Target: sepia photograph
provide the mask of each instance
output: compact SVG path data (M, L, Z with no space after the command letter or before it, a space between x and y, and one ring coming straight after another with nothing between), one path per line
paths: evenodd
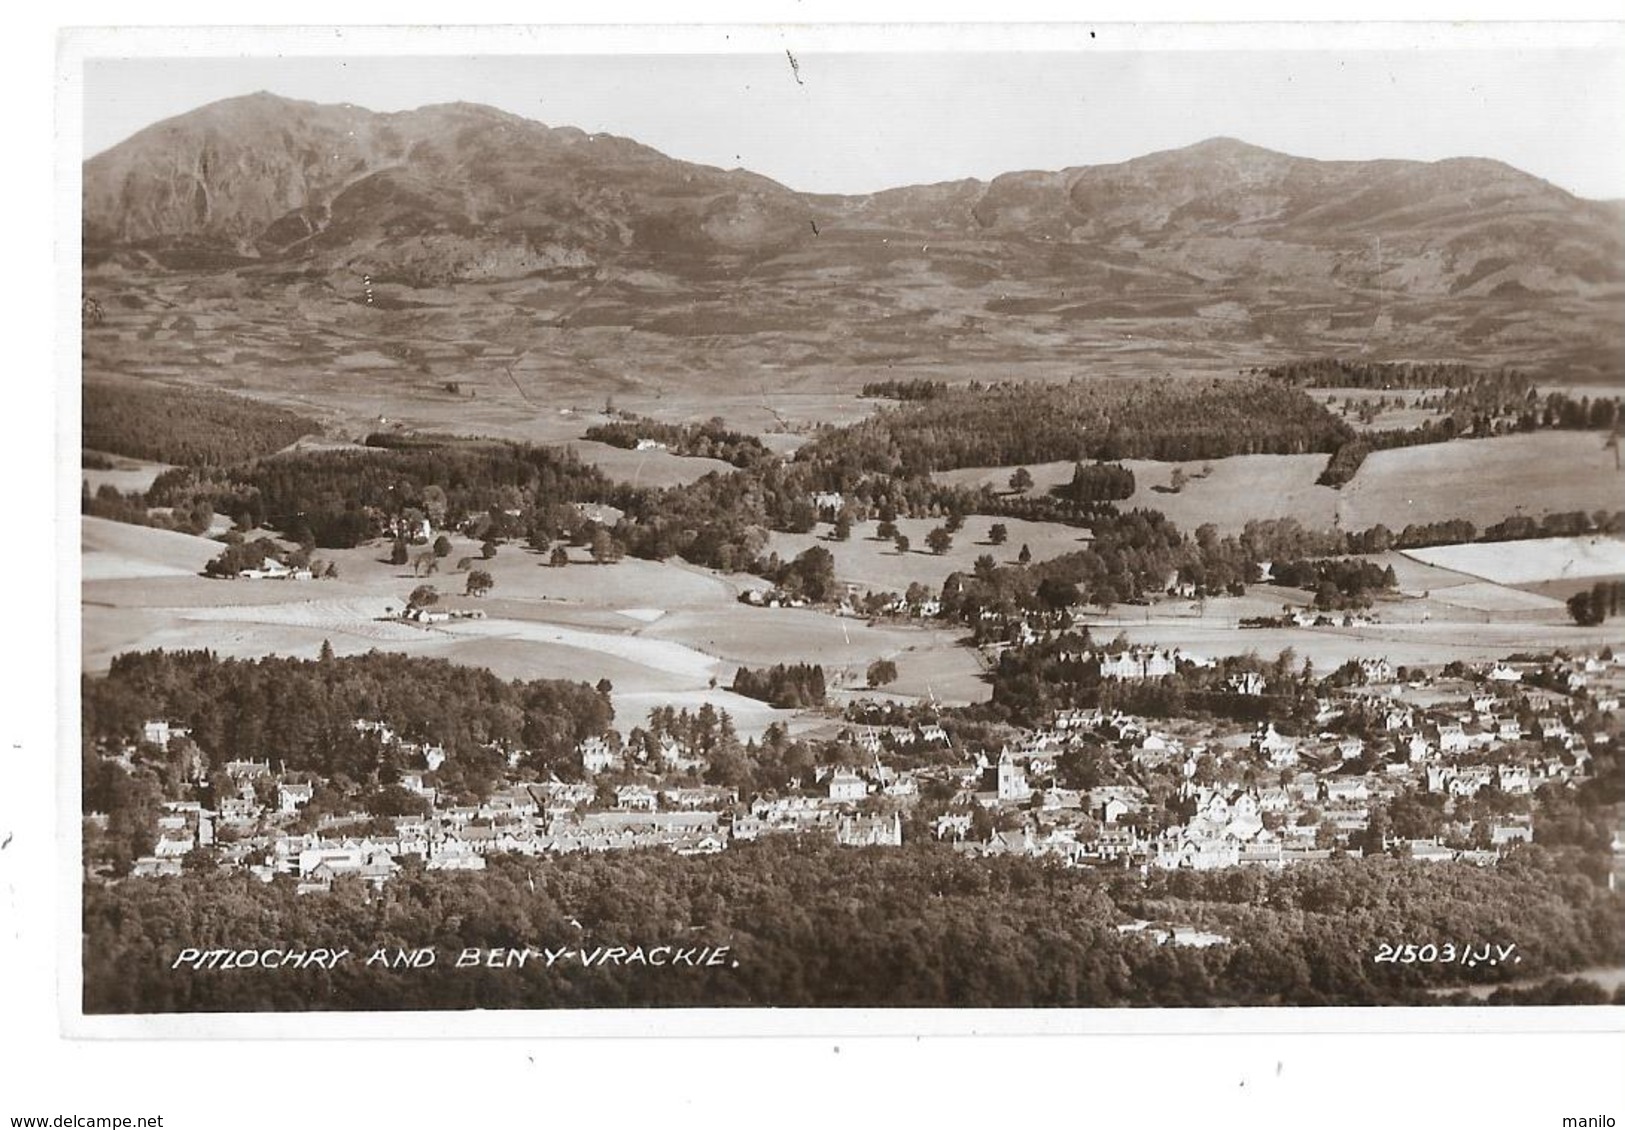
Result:
M77 311L59 397L78 423L58 458L79 499L61 700L64 1014L72 1031L134 1017L171 1036L308 1014L554 1015L556 1032L635 1009L762 1019L1004 1016L1013 1024L1320 1022L1312 1017L1541 1015L1558 1028L1617 1023L1625 995L1625 522L1625 44L1618 25L1538 25L1512 37L1465 25L1234 34L1188 25L1098 25L1037 35L785 30L507 40L420 29L374 51L365 42L80 31L61 59Z

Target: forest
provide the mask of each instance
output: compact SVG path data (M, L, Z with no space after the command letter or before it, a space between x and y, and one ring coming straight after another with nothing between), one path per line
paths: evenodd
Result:
M84 895L84 1006L91 1013L681 1006L880 1007L1170 1007L1431 1004L1427 990L1550 976L1625 960L1625 899L1579 872L1574 849L1522 848L1494 868L1341 857L1276 873L1255 869L1150 874L1074 869L1027 857L976 859L927 841L895 849L848 849L819 840L778 836L703 859L648 851L536 859L493 856L480 874L432 873L413 865L378 892L340 881L329 894L300 897L286 880L265 885L240 875L200 874L87 886ZM454 968L462 947L647 947L672 944L726 946L733 964L679 969L533 962L524 969ZM172 968L181 947L241 949L331 947L353 951L335 969L213 971ZM1380 945L1398 942L1517 945L1517 967L1377 963ZM1190 926L1228 939L1208 948L1180 947L1117 928L1132 920ZM372 952L435 947L434 966L404 970L365 962Z
M613 501L618 490L597 468L581 463L570 450L515 443L427 437L410 440L388 439L388 446L281 454L227 467L173 469L159 475L146 495L149 506L175 506L207 495L216 511L232 517L243 528L271 526L292 540L329 548L349 548L392 531L393 520L415 513L439 526L459 525L478 515L553 508L576 501Z
M1082 379L1052 384L1000 384L949 389L929 399L884 409L865 421L822 435L797 453L797 459L830 469L849 482L867 473L909 476L957 468L1133 458L1178 461L1244 454L1331 452L1353 435L1351 429L1303 391L1277 379L1244 378L1174 381L1150 378Z
M184 466L219 466L276 452L305 436L323 431L318 421L243 397L204 388L175 389L163 387L89 380L82 385L82 446L89 450Z

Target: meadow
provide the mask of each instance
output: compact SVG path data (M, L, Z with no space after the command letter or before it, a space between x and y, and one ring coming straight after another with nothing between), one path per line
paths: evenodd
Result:
M380 648L486 666L503 678L610 679L619 727L629 730L658 705L697 708L705 702L730 712L742 734L757 734L774 722L804 728L818 719L801 719L726 690L739 666L765 666L786 660L789 640L796 660L823 664L835 687L861 688L868 663L885 656L898 664L899 678L884 697L969 702L987 697L975 657L947 629L870 623L814 610L758 609L737 602L742 588L764 586L757 578L725 576L678 562L623 561L597 566L578 550L567 567L551 567L544 555L511 545L480 561L478 543L458 538L433 575L389 564L382 544L317 553L318 559L338 565L338 579L303 582L212 580L199 575L204 563L219 552L219 544L188 535L83 518L82 668L103 671L114 655L127 650L208 648L223 656L316 655L325 640L342 656ZM435 585L446 607L483 610L486 617L422 626L391 619L419 584ZM464 579L454 565L468 556L496 582L487 598L463 597Z

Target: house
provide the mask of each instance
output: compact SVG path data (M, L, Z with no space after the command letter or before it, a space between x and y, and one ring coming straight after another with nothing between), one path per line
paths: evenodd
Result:
M1394 679L1395 671L1387 659L1380 658L1363 658L1358 661L1358 665L1362 680L1367 683L1387 683Z
M1461 724L1443 724L1438 727L1438 749L1443 754L1457 754L1465 752L1471 747L1471 741Z
M1259 672L1247 671L1232 674L1227 681L1227 687L1232 693L1248 696L1259 696L1264 693L1265 685L1265 679Z
M578 746L584 771L590 774L602 773L617 767L621 760L603 736L594 736L582 741Z
M1521 682L1522 677L1521 672L1503 663L1496 663L1486 674L1485 678L1492 682L1509 683Z
M881 846L900 847L902 843L901 820L900 815L894 812L889 817L881 815L859 815L841 818L836 827L836 842L846 846Z
M1357 777L1330 778L1324 782L1324 789L1327 802L1333 804L1353 804L1364 803L1370 799L1370 790L1365 779Z
M1278 734L1272 721L1265 728L1254 735L1252 745L1255 751L1267 757L1272 767L1289 768L1298 762L1297 743L1294 739Z
M827 796L830 801L836 803L862 801L868 795L868 784L861 776L849 769L843 767L835 770L830 776L827 783Z
M626 811L653 812L658 809L658 797L655 791L647 786L636 784L618 786L615 791L617 808Z
M294 813L313 798L313 785L306 783L283 783L278 785L278 807L282 813Z
M150 720L143 723L142 730L142 740L150 744L161 747L167 747L172 739L186 737L190 731L184 728L173 726L168 720Z
M1532 789L1531 775L1528 767L1511 765L1499 765L1497 769L1497 784L1501 792L1513 795L1527 795Z
M1100 677L1107 680L1130 681L1160 678L1175 674L1177 667L1177 652L1167 649L1131 648L1115 655L1104 655L1099 660Z

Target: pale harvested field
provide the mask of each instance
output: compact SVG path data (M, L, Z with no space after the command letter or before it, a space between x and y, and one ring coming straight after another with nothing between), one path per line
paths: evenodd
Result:
M1541 614L1556 618L1567 614L1562 602L1548 597L1488 582L1477 582L1446 588L1435 593L1432 599L1440 603L1495 615L1525 615Z
M1362 529L1381 523L1396 531L1408 524L1465 517L1483 527L1516 514L1538 517L1548 512L1618 510L1625 504L1625 474L1614 469L1614 453L1603 449L1603 436L1589 432L1544 432L1412 447L1373 453L1338 497L1344 529Z
M1472 582L1475 578L1467 574L1416 560L1413 556L1397 551L1382 554L1368 555L1367 559L1381 566L1394 568L1399 593L1408 596L1418 596Z
M1535 539L1511 542L1466 544L1425 548L1408 551L1408 555L1423 562L1502 584L1519 585L1569 579L1619 576L1625 574L1625 537L1592 537Z
M848 542L829 540L830 525L821 523L809 534L772 533L768 547L787 562L814 545L828 549L834 557L837 579L863 590L904 592L912 581L923 583L937 594L950 572L971 572L978 557L989 554L999 565L1014 564L1024 543L1038 562L1087 547L1088 531L1055 523L1040 523L975 515L966 518L963 528L953 535L953 545L942 556L932 554L925 546L926 536L942 522L934 519L898 519L897 528L911 540L909 554L899 554L892 542L874 539L875 522L855 523ZM997 522L1004 522L1010 534L1002 547L988 544L988 529Z
M219 554L222 547L206 539L186 534L140 527L84 516L81 520L81 566L83 578L88 581L196 575L206 562Z
M120 456L108 456L116 464L112 470L103 470L88 468L81 468L82 478L94 494L102 485L111 485L122 493L143 492L149 489L157 476L166 470L171 469L171 465Z

